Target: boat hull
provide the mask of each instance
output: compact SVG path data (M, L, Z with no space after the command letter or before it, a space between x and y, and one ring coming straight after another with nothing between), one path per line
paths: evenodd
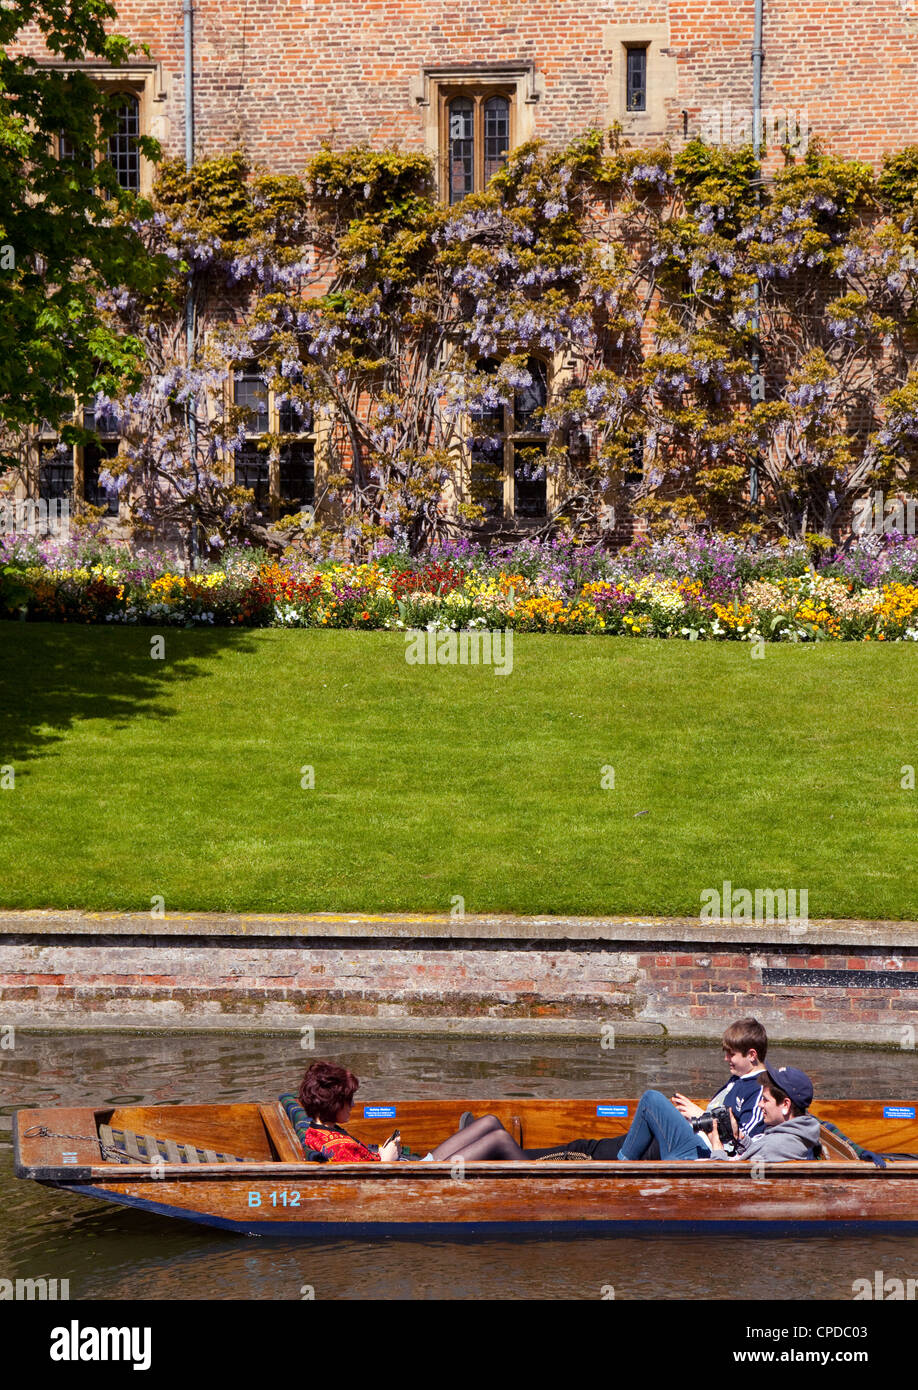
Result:
M443 1163L429 1162L318 1164L301 1161L275 1107L249 1105L234 1107L157 1107L144 1110L19 1111L14 1128L16 1175L102 1201L244 1235L295 1238L365 1238L379 1235L428 1236L533 1233L641 1234L666 1230L812 1234L883 1229L918 1231L918 1161L893 1162L883 1170L858 1160L756 1165L718 1161L601 1163L595 1161ZM185 1139L246 1158L244 1163L154 1164L102 1162L94 1137L101 1123L129 1121L149 1132ZM401 1127L431 1133L431 1104L404 1102L397 1109ZM505 1109L504 1122L534 1130L544 1119L544 1108L519 1117L520 1104L468 1102L476 1108ZM860 1101L847 1117L848 1133L860 1141L876 1119L876 1105ZM912 1125L887 1126L886 1142L902 1151L915 1138ZM389 1117L354 1125L369 1140L386 1137L367 1131L393 1127ZM580 1106L580 1130L589 1118L585 1102L547 1102L559 1106ZM454 1103L440 1119L450 1133ZM832 1108L837 1123L844 1122L838 1101ZM614 1103L633 1112L634 1101Z
M701 1171L721 1166L713 1163L699 1164L691 1176L671 1173L666 1178L642 1163L627 1178L595 1172L579 1180L555 1169L532 1176L511 1171L497 1181L476 1175L457 1180L433 1171L425 1182L410 1179L406 1173L387 1183L371 1183L341 1175L334 1184L323 1184L294 1173L282 1187L280 1175L217 1183L160 1182L53 1184L86 1196L245 1235L361 1238L377 1235L505 1234L522 1231L638 1234L665 1229L742 1232L828 1234L839 1230L880 1228L918 1231L918 1173L909 1177L897 1170L893 1183L880 1185L875 1177L853 1182L848 1175L824 1174L808 1181L795 1172L752 1183Z

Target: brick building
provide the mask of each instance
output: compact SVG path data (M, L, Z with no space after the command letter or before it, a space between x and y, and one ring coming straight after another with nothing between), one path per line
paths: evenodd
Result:
M359 5L325 0L193 0L196 149L208 153L240 146L278 171L299 171L320 142L387 144L445 154L440 106L445 95L508 95L511 143L532 135L562 142L590 126L619 120L634 140L665 135L675 142L701 132L711 113L751 108L754 0L651 0L646 5L608 0L587 9L569 0L445 4L440 0L367 0ZM888 150L918 141L918 0L764 0L763 106L775 110L807 110L811 129L822 133L836 152L877 160ZM139 127L161 139L168 154L184 150L183 21L181 0L166 6L145 0L119 0L118 28L150 49L150 57L132 63L131 71L101 75L139 96Z
M635 145L666 137L675 147L697 135L738 143L750 138L755 0L608 0L588 8L569 0L496 0L445 5L441 0L369 0L359 6L332 0L193 0L193 65L195 152L204 155L242 147L252 160L280 172L300 172L323 140L339 148L361 142L428 151L436 163L442 196L454 200L482 184L510 146L535 136L560 144L592 126L619 122ZM918 0L763 0L764 50L762 102L770 141L818 132L834 152L879 162L884 153L918 141ZM182 0L166 6L146 0L120 0L117 28L150 50L119 71L88 64L103 83L124 94L122 128L111 153L125 186L148 188L153 174L133 145L138 132L157 137L168 155L181 155L186 147ZM78 496L105 503L93 481L99 461L77 458L70 484ZM42 58L38 32L24 32L23 44ZM118 444L102 440L102 454Z

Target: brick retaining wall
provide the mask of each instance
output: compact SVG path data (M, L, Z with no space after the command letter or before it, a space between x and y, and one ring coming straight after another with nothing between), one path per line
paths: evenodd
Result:
M0 1022L26 1027L301 1030L306 1025L337 1031L515 1033L589 1035L611 1028L622 1038L717 1037L728 1018L755 1012L776 1039L867 1043L899 1048L914 1046L918 1009L918 923L810 923L804 934L788 927L748 927L692 920L450 918L268 918L172 917L152 924L149 918L57 913L0 914Z

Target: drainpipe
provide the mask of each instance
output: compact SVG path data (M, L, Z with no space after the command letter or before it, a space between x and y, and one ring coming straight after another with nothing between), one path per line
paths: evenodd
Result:
M753 63L753 150L757 160L762 156L762 71L764 54L763 49L763 18L764 0L755 0ZM754 404L765 400L764 377L762 373L759 350L757 343L752 353L753 377L751 399ZM750 502L754 507L759 497L759 477L757 461L753 461L750 468ZM757 338L759 330L759 283L757 277L754 287L754 310L753 327ZM760 180L757 184L756 201L760 201Z
M187 170L191 170L194 160L194 83L193 60L193 0L183 0L184 58L185 161ZM198 535L197 496L198 490L196 401L192 393L187 404L188 435L194 484L194 495L191 507L190 562L192 571L198 568ZM195 343L195 311L192 272L190 269L186 303L186 353L189 370L193 364Z
M763 12L764 0L755 0L753 64L754 150L757 157L760 153L762 141L762 106L761 102L762 88L762 70L764 54L763 47Z

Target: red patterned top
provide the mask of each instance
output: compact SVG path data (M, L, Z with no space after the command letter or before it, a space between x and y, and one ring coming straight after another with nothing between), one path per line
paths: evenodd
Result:
M325 1126L313 1120L303 1136L304 1146L321 1153L328 1161L379 1161L379 1154L376 1146L367 1146L337 1126Z

